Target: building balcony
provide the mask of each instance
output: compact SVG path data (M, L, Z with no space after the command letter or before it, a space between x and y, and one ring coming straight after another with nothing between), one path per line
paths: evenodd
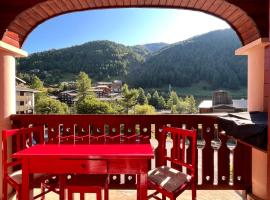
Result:
M221 141L219 150L215 149L213 145L214 135L214 124L218 124L218 117L215 115L196 115L12 115L11 119L14 128L34 126L46 126L45 137L48 141L52 138L60 136L76 135L81 136L89 134L96 137L104 135L111 136L119 134L122 136L129 136L136 133L138 137L134 142L140 142L140 138L144 138L149 137L152 145L155 149L155 159L152 159L149 169L161 165L162 159L157 152L159 151L160 133L164 125L181 127L184 125L189 129L193 128L197 129L198 124L202 124L203 134L198 134L197 145L197 181L198 199L222 199L239 200L242 198L234 192L240 190L250 192L252 185L252 148L249 146L228 136L226 132L220 129L218 137ZM136 180L136 176L120 175L116 175L111 178L113 184L110 188L111 200L114 196L121 197L126 200L136 199L136 192L135 188ZM168 155L173 150L173 145L168 137L166 147ZM189 191L183 196L178 199L190 199ZM187 150L186 158L190 159L190 152ZM52 193L51 199L56 198ZM188 149L188 142L185 147ZM124 189L122 190L114 190L116 189Z

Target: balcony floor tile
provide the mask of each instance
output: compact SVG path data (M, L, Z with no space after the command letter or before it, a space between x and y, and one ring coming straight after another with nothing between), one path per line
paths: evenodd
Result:
M242 200L242 198L233 190L201 190L197 191L197 196L198 196L197 200ZM110 200L120 200L118 199L125 200L136 200L136 191L134 190L110 190L109 196ZM191 191L186 191L178 197L178 200L191 200ZM46 195L46 200L58 200L58 195L53 193L50 193ZM87 194L85 200L87 200L94 199L92 195L94 194ZM79 200L79 196L75 196L75 200ZM39 190L35 190L36 193ZM11 199L15 200L15 198Z

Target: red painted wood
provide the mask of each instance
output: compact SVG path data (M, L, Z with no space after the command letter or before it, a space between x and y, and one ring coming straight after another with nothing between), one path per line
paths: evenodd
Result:
M34 144L34 139L36 139L35 142L43 143L44 141L42 131L43 133L43 127L35 127L31 128L27 128L8 130L3 130L2 137L3 144L2 153L3 157L2 158L3 167L2 171L3 175L3 194L2 199L7 200L7 193L8 185L12 186L16 191L16 198L20 200L22 195L21 190L22 186L20 181L19 183L16 178L11 175L13 171L19 170L18 166L19 167L25 164L27 165L30 163L26 163L20 159L11 159L11 155L10 148L14 152L18 152L18 151L32 147L35 143ZM48 188L48 191L55 191L55 186L49 183L45 182L51 177L45 174L39 177L32 180L31 185L30 194L33 187L38 186L39 188L42 183L43 188ZM41 190L41 193L35 196L34 199L41 197L44 197L45 193L46 195L45 191ZM22 173L22 181L26 178ZM12 149L10 144L13 144Z
M103 158L108 159L106 158L123 159L128 158L137 159L144 158L151 159L153 156L153 150L150 144L111 144L89 145L70 145L67 144L63 145L36 145L30 148L28 148L14 154L13 155L14 158L31 157L37 157L41 156L56 157L61 156L61 158L70 157L82 158L97 159Z
M242 1L221 1L225 3L220 4L220 6L216 4L222 2L218 0L205 1L203 0L195 0L191 1L185 0L177 0L173 1L169 0L154 0L150 1L146 0L132 0L128 1L118 0L97 0L93 1L75 0L62 2L61 0L55 0L49 1L44 0L30 1L23 4L17 0L10 2L4 0L5 3L0 3L0 14L2 21L0 24L0 37L4 40L10 43L10 40L6 40L4 33L7 29L19 34L22 40L18 41L20 47L27 36L35 27L46 19L68 12L96 8L96 9L103 8L127 7L131 6L136 7L158 7L163 8L167 7L178 8L189 8L209 13L220 17L229 22L236 31L244 44L248 44L251 39L256 39L259 37L264 37L268 36L267 22L268 16L268 8L267 10L268 0L263 0L259 4L255 2L240 0ZM243 38L242 33L236 25L227 18L227 14L230 14L229 9L225 12L227 6L234 8L246 16L247 20L256 22L253 25L257 31L254 38ZM26 27L26 31L22 32L18 25L22 27ZM31 26L28 26L25 22L29 21L31 17ZM38 12L44 19L36 18ZM245 28L246 32L248 29L246 26ZM221 10L223 14L219 14ZM27 16L23 14L27 12Z
M103 174L108 172L108 165L106 160L86 159L74 159L68 158L70 159L65 159L51 158L50 161L37 158L31 158L29 162L29 172L35 171L37 173L53 173L62 174L63 172L63 168L65 168L64 172L67 173L74 173L74 172L82 174ZM51 168L52 162L54 167L52 170Z
M59 173L63 174L70 173L105 173L103 174L112 173L137 173L141 178L139 189L140 189L138 200L146 200L147 185L144 183L147 181L146 174L149 159L153 158L153 151L150 144L122 144L82 145L55 145L47 144L45 145L37 145L14 154L13 157L21 159L23 163L22 165L23 175L22 193L23 195L22 200L28 200L32 193L29 189L29 174L34 173ZM93 161L88 159L100 159ZM105 165L104 159L106 161L107 165ZM105 170L106 166L107 170Z
M51 139L56 138L59 131L59 124L63 124L65 129L70 128L69 134L65 131L72 144L74 143L72 135L75 132L72 132L75 123L78 127L76 131L81 138L77 137L75 140L77 144L110 143L120 143L125 144L132 143L136 143L136 138L133 133L129 133L127 129L130 127L134 130L136 125L139 125L140 133L145 137L155 137L159 145L155 151L156 158L155 162L155 166L159 166L164 164L164 160L160 157L166 149L162 147L163 136L160 131L165 124L171 124L175 126L182 127L182 124L186 124L188 129L197 128L199 123L203 125L203 136L206 142L206 146L203 150L203 173L203 184L196 187L199 189L245 189L251 185L250 177L250 169L243 167L244 166L250 166L251 162L251 149L238 146L239 150L235 151L235 158L242 158L245 153L245 159L236 162L235 169L235 184L232 186L228 185L228 181L229 169L228 165L229 161L229 151L226 146L227 136L225 135L220 136L222 145L218 153L219 159L218 172L219 170L218 185L213 186L213 150L211 146L211 141L213 137L214 124L217 124L217 120L216 116L198 115L13 115L11 118L14 128L19 127L28 127L30 123L35 126L46 125L48 128L48 134ZM91 135L89 141L90 127L104 127L104 125L108 125L108 136L113 136L106 138L109 140L104 141L104 132L96 132ZM134 188L135 183L129 184L130 182L124 182L124 184L120 184L120 178L118 175L115 180L111 180L112 187L117 188ZM191 152L189 148L187 151L187 158L189 162L191 159ZM147 139L140 138L139 143L147 143ZM240 182L236 180L237 176L242 176L242 181ZM209 181L206 180L206 176L210 176ZM221 179L223 175L227 178L225 180ZM145 128L147 128L146 132L141 131ZM119 132L123 133L120 138ZM59 140L56 140L57 145Z
M190 181L184 182L183 184L179 185L177 189L171 190L165 188L162 184L166 179L163 179L156 181L150 179L148 183L156 190L154 193L149 195L148 197L162 200L155 195L161 193L163 197L166 196L172 200L176 200L176 199L186 188L190 186L192 190L192 200L196 200L196 169L197 171L196 162L196 155L197 147L196 149L197 138L197 134L195 129L191 130L173 127L164 127L161 134L165 136L161 142L163 149L166 145L167 141L167 135L171 138L173 145L170 156L167 155L164 149L160 152L164 154L158 155L164 160L170 161L171 165L170 170L173 168L181 171L183 167L186 167L188 175L190 175ZM190 142L191 156L191 162L185 161L185 148L186 138L188 138ZM170 187L174 187L170 185L177 184L172 182L170 183L165 183ZM166 161L163 166L168 166ZM173 179L173 175L169 175ZM161 198L164 199L166 198Z
M95 193L97 198L95 199L98 200L102 200L101 195L101 193L102 187L97 187L99 186L88 188L90 187L76 186L67 186L68 192L68 200L74 200L73 195L75 193L80 193L80 200L84 200L84 193Z

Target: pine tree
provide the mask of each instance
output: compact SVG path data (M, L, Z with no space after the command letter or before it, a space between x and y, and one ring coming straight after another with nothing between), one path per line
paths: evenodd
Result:
M189 98L188 95L185 99L185 101L187 104L187 112L190 113L196 113L197 111L196 106L196 102L193 96L191 95Z
M151 105L152 105L156 108L158 108L159 95L157 91L156 90L153 94L151 101Z
M89 94L90 94L89 91L91 87L91 80L88 75L84 72L80 72L78 76L77 75L76 86L77 90L80 97L83 99Z
M167 106L168 108L172 108L172 106L177 104L179 100L179 98L176 92L175 91L171 91L169 97L169 99L167 101Z
M158 109L164 109L166 107L166 103L163 97L161 96L159 96L158 103Z
M40 77L38 77L35 75L34 75L32 80L32 84L29 86L33 89L42 90L44 89L43 84L43 82L38 78Z
M147 94L146 98L147 96L147 100L148 104L150 104L152 97L150 93L147 93Z
M131 89L130 91L127 84L124 84L122 88L122 100L121 102L123 106L125 108L125 112L127 115L130 109L131 109L137 104L138 92L136 89Z
M146 95L145 97L145 93L143 89L141 88L139 88L138 91L138 97L137 102L141 105L148 104L148 101Z

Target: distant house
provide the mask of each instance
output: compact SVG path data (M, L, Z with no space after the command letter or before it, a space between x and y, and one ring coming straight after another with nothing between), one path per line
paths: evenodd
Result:
M88 91L94 93L96 97L100 100L107 101L115 101L121 98L121 93L120 95L122 88L122 81L118 80L116 80L112 82L98 82L94 84L94 87L90 87L92 88ZM78 99L78 94L77 90L73 89L71 90L67 90L63 91L58 94L58 99L62 102L64 102L69 105L73 105Z
M111 92L111 87L110 87L106 85L99 85L97 86L92 88L92 89L100 92L96 93L98 92L95 92L97 97L99 98L104 97L108 97Z
M92 88L88 91L94 93L96 97L103 100L104 99L109 99L113 96L111 95L116 93L111 93L111 88L106 85L98 85ZM65 90L67 91L60 92L58 96L58 98L60 101L65 103L69 105L73 105L78 99L78 94L77 90ZM116 96L119 94L118 92Z
M121 93L122 88L123 84L121 80L114 80L112 84L112 89L111 87L112 91L112 92L119 93Z
M78 94L76 90L65 90L67 91L63 91L59 93L58 98L60 101L65 103L69 105L73 105L77 100L77 98L76 98Z
M245 99L232 99L228 92L221 90L220 90L213 93L212 100L204 100L200 103L199 108L199 112L202 113L208 113L227 112L240 112L247 111L247 100Z
M35 93L40 92L26 87L26 82L21 79L17 77L16 78L16 113L19 114L32 114L34 113L35 103Z
M111 88L111 92L118 93L120 93L122 88L123 83L122 82L121 80L115 80L112 82L97 82L95 85L95 87L107 86L110 90Z

